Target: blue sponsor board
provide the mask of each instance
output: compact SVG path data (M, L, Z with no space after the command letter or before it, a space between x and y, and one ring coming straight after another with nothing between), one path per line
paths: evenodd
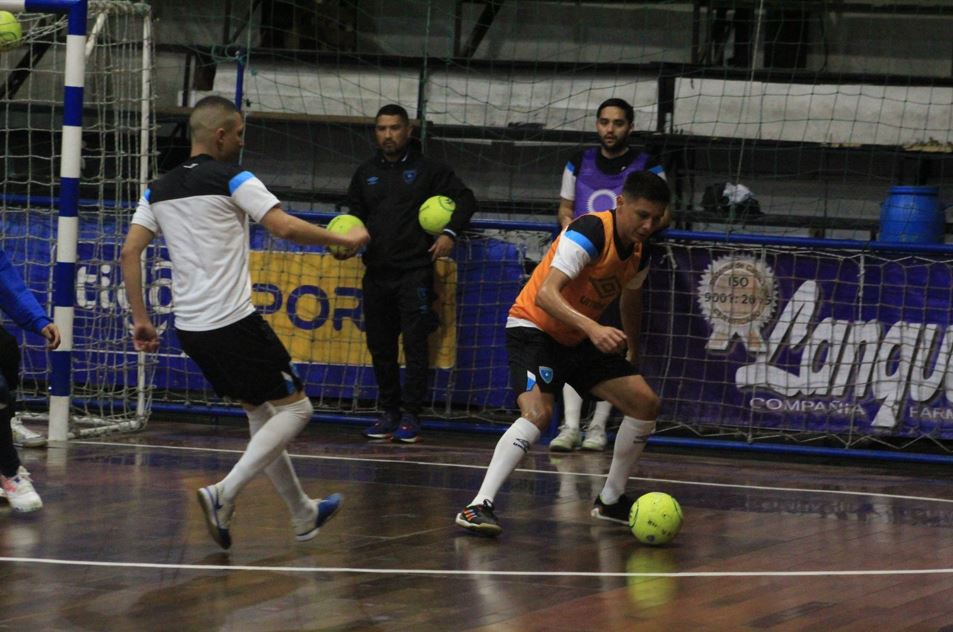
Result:
M510 406L504 327L507 312L521 287L524 272L522 259L516 247L494 239L461 240L454 254L457 261L457 343L456 368L433 371L432 385L436 401L478 409ZM126 228L107 222L81 219L76 271L73 368L72 383L90 386L107 382L111 385L135 386L138 372L131 340L131 319L119 264L119 255ZM199 405L209 387L195 365L184 354L175 335L171 291L172 273L167 252L160 242L156 250L149 248L145 269L148 305L161 339L160 349L149 369L159 400L167 390L175 400L192 399ZM26 214L10 214L2 224L5 249L42 305L49 305L55 251L50 242L56 222L54 217L26 218ZM298 368L311 397L375 399L378 394L372 368L339 364L300 363ZM42 373L49 359L38 343L25 351L24 364ZM254 250L266 250L273 246L259 226L253 227L251 243ZM291 252L321 251L282 243ZM320 287L321 279L302 279L302 283ZM288 310L296 303L282 300L278 309ZM16 326L3 318L3 326L18 334ZM350 288L359 307L360 287ZM332 318L319 326L334 327Z
M932 256L881 255L868 252L771 248L731 249L680 243L671 244L671 257L656 261L649 279L645 301L646 318L640 368L663 397L663 416L699 425L749 427L797 431L953 438L953 373L951 369L953 280L949 265Z

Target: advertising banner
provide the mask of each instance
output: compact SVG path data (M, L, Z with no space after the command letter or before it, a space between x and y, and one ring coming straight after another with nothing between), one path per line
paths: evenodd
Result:
M842 251L820 252L797 248L747 247L672 243L651 275L645 303L647 328L641 360L643 370L662 395L664 416L698 425L736 426L806 431L953 438L953 373L951 365L953 297L950 265L937 256L912 256Z
M253 288L253 302L278 335L296 362L371 366L371 358L367 350L364 332L361 283L364 269L358 258L340 261L324 253L253 251L250 258ZM456 262L442 259L435 264L435 289L438 297L433 307L440 317L440 327L430 338L431 367L446 369L454 367L456 351Z

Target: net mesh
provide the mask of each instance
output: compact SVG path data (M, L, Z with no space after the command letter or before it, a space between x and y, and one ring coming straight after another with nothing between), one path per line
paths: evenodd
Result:
M120 285L118 255L134 203L155 163L153 154L155 128L151 113L153 98L142 79L150 71L142 55L150 10L147 4L119 2L92 2L89 7L82 144L80 230L77 254L72 364L73 400L71 432L78 434L140 425L148 414L148 389L139 388L140 379L149 370L128 347L127 303ZM0 138L3 179L0 183L0 245L21 272L42 305L51 305L52 265L55 260L66 32L66 18L43 14L19 14L25 35L19 46L0 53ZM43 407L48 376L48 358L42 342L32 335L25 336L6 320L2 325L16 332L23 342L23 400Z
M434 2L247 0L211 6L172 0L155 5L161 31L160 113L166 126L158 141L159 169L170 169L187 156L183 107L210 93L237 99L247 116L244 162L291 209L322 221L347 209L344 193L357 166L374 152L371 121L379 106L393 102L408 108L426 153L451 165L480 201L479 219L536 222L536 228L481 228L458 245L452 268L441 277L445 326L436 347L429 416L511 420L501 337L505 310L551 239L563 167L580 146L594 143L595 108L607 97L624 98L635 108L632 142L661 158L675 195L675 226L696 232L666 246L652 273L644 371L663 394L663 418L679 432L832 440L853 446L860 441L943 439L947 423L919 424L940 414L914 415L908 403L895 411L896 424L876 423L889 379L860 391L864 370L839 358L849 369L843 392L793 389L805 355L822 367L835 344L826 341L814 355L799 347L774 358L787 366L791 387L738 386L736 372L764 352L797 290L824 269L817 319L802 328L895 331L900 347L881 337L869 346L894 350L881 372L888 377L919 348L895 323L931 325L946 325L928 311L907 314L921 296L942 296L946 255L917 254L914 261L853 244L837 251L825 239L867 240L888 236L902 243L946 241L942 202L949 196L953 124L953 88L946 51L952 10L943 2L838 2L835 9L814 11L808 3L738 2ZM359 267L337 263L318 249L299 249L257 233L253 236L255 301L296 357L310 394L323 411L349 414L376 411L376 392L361 334ZM152 383L158 400L197 411L222 405L179 349L169 325L169 267L160 241L147 264L149 302L165 332ZM739 335L736 315L713 301L754 300L753 295L704 284L746 278L738 270L767 265L775 278L773 308ZM6 152L10 173L53 174L54 127L42 124L31 152ZM114 252L85 264L89 280L78 302L106 301L117 284ZM697 236L698 231L762 236L764 241L729 246ZM53 192L53 179L6 177L8 189ZM121 206L139 195L104 183L95 195ZM123 213L107 213L118 221L95 229L121 235ZM777 246L774 237L808 237L817 241ZM925 201L891 187L927 187ZM110 381L130 371L110 369L96 379ZM891 277L906 264L927 272ZM946 400L935 392L930 411Z

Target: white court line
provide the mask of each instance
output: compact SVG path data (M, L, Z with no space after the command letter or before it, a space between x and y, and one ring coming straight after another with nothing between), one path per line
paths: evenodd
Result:
M629 477L630 480L682 485L796 493L808 493L851 496L859 496L953 504L953 499L872 492L865 491L835 490L722 483L643 477ZM400 464L484 470L487 466L466 464L360 457L351 457L328 455L288 455L295 459L330 460L375 463ZM235 454L242 454L243 450L160 445L89 441L72 441L69 443L96 446L138 447L158 449ZM560 476L605 477L605 474L574 472L565 473L548 470L517 468L515 472Z
M749 578L772 577L810 577L928 575L938 575L953 574L953 568L921 569L908 569L789 571L738 571L726 572L708 571L631 573L625 572L528 571L498 571L482 570L359 568L351 567L298 567L276 566L168 564L47 559L35 558L0 557L0 563L44 564L49 565L95 567L201 571L237 571L303 573L340 573L386 575L447 576L541 577L642 578L717 578L736 577Z

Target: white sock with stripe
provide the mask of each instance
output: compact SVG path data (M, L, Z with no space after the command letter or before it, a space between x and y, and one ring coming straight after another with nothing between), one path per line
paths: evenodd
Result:
M264 469L264 472L286 504L295 519L300 520L312 517L315 512L314 505L302 488L291 461L286 450L282 450L278 457ZM267 402L256 408L246 411L249 421L250 435L254 436L269 419L275 415L275 408Z
M469 505L481 505L485 499L492 503L496 493L532 446L540 438L540 430L531 422L521 416L510 426L497 443L494 454L488 467L484 480L478 493Z
M655 421L639 420L625 415L616 437L615 442L613 456L606 482L600 495L602 502L608 505L614 504L624 492L628 478L633 467L642 453L648 438L654 430L656 425Z
M233 503L240 490L256 475L274 462L284 450L286 445L301 431L310 420L314 408L308 399L304 398L293 403L275 407L275 414L257 430L251 438L242 456L226 477L220 483L223 498L225 502Z

